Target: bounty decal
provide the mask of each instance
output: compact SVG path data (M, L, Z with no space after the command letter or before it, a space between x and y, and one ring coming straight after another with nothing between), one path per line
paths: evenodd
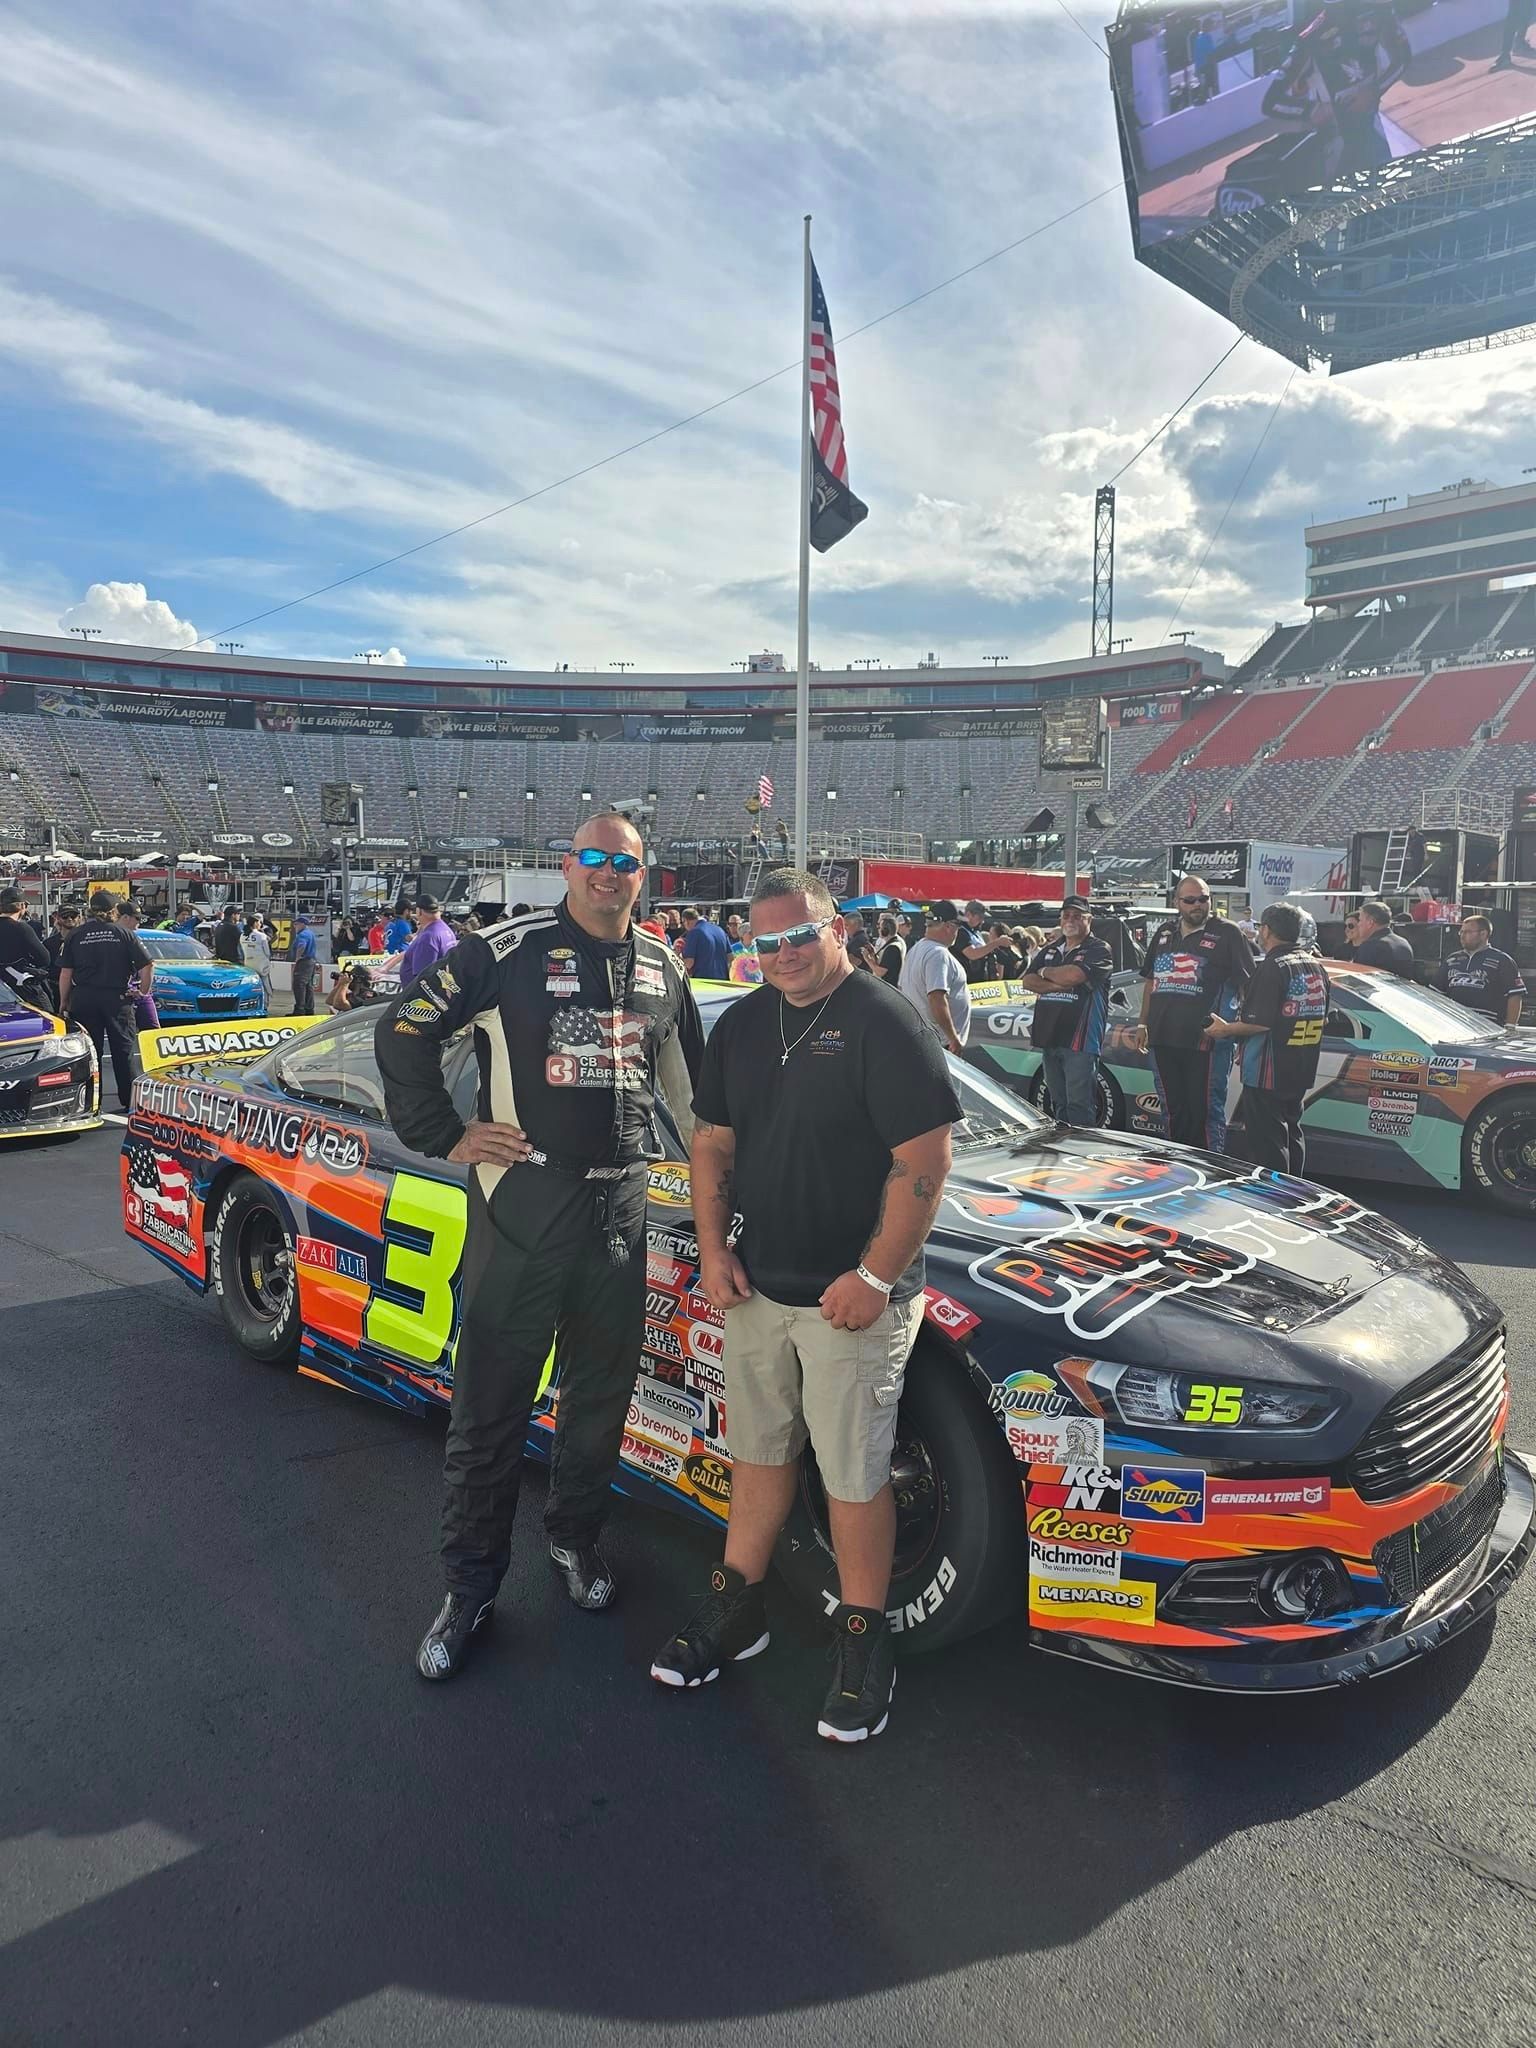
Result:
M1035 1417L1044 1418L1081 1413L1080 1405L1047 1374L1036 1370L1020 1370L1009 1375L991 1389L990 1405L994 1413L1020 1419Z

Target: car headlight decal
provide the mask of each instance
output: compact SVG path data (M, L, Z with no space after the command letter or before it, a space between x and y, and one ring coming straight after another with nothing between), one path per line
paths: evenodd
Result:
M1337 1411L1340 1398L1328 1389L1307 1386L1295 1387L1264 1381L1228 1381L1203 1374L1172 1371L1100 1360L1091 1367L1087 1380L1127 1426L1165 1430L1242 1428L1246 1430L1311 1431L1323 1426Z

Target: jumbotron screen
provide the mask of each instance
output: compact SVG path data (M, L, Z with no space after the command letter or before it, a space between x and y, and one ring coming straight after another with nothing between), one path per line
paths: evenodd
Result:
M1138 248L1282 201L1323 194L1356 176L1439 145L1500 128L1536 111L1536 29L1522 0L1253 0L1253 4L1162 6L1127 0L1108 37Z

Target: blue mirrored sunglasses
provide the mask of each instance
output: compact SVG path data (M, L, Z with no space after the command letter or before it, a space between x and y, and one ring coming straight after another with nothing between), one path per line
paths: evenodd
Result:
M597 869L611 862L616 874L630 875L638 871L642 864L639 858L628 852L613 853L594 847L580 849L576 856L579 865L589 869Z
M819 934L829 926L833 920L829 917L815 922L795 925L778 934L755 936L755 949L760 956L771 956L783 946L802 948L814 943Z

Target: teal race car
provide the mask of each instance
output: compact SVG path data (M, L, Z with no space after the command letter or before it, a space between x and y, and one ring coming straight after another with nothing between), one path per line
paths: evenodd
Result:
M1307 1172L1324 1178L1353 1177L1477 1192L1501 1208L1536 1216L1536 1028L1499 1026L1431 990L1350 962L1325 962L1332 990L1316 1082L1306 1099ZM1130 1042L1127 1031L1139 1018L1142 981L1133 970L1114 976L1098 1084L1099 1122L1106 1127L1162 1136L1167 1128L1149 1057ZM967 1058L1039 1107L1051 1108L1039 1056L1029 1042L1032 1000L1023 990L995 985L974 1009ZM1230 1125L1241 1133L1241 1081L1234 1061L1228 1106Z
M244 967L216 960L210 950L188 934L142 929L138 935L154 962L153 995L159 1017L166 1022L231 1017L261 1017L267 1013L266 995L260 976Z

